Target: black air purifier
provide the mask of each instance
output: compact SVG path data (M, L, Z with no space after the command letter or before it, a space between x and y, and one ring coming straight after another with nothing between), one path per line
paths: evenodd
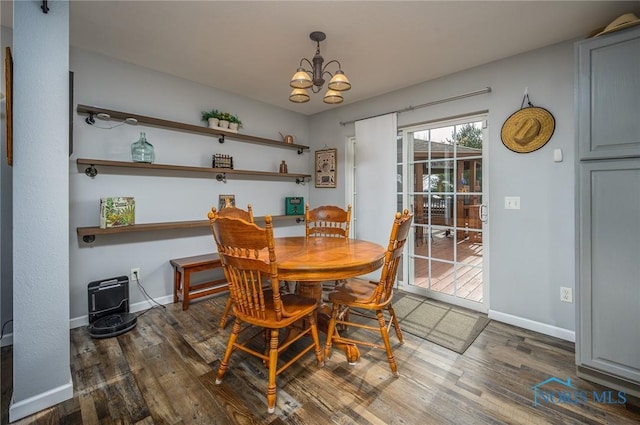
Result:
M106 338L120 335L134 328L137 322L137 316L129 312L129 280L127 276L121 276L108 279L91 282L88 286L88 311L89 323L88 330L91 337L96 338Z

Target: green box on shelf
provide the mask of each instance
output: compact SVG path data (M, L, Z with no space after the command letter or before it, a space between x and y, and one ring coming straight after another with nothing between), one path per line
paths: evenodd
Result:
M285 215L300 215L304 214L304 197L285 197Z
M135 201L133 197L106 197L100 199L100 228L107 228L127 226L135 224Z

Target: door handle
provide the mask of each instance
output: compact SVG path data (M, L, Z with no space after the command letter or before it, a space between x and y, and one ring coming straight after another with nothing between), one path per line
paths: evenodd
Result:
M482 203L480 207L480 219L483 223L487 223L488 219L488 207L486 203Z

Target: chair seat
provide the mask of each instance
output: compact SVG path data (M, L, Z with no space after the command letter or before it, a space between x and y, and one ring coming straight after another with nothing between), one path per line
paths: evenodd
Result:
M265 301L265 318L261 320L246 315L237 311L235 303L233 306L233 311L237 318L239 314L242 320L253 325L268 328L274 328L274 323L279 324L275 327L280 328L288 326L299 320L301 316L308 315L316 309L318 303L314 299L300 296L293 294L281 294L281 298L283 305L283 315L280 321L276 321L276 315L273 302L271 290L264 291Z
M362 279L349 279L343 284L336 287L333 291L328 294L329 301L334 303L345 304L350 304L354 303L359 304L369 304L374 293L377 287L377 283Z

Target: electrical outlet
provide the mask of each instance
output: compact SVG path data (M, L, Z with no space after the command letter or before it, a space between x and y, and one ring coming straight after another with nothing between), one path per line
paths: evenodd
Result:
M572 292L572 288L565 287L561 287L560 290L560 300L563 302L572 303L573 301Z
M132 268L130 272L130 279L132 282L136 282L140 280L141 280L141 274L139 266L138 268ZM137 273L137 277L136 275Z
M519 210L520 208L520 198L519 196L517 197L506 197L504 198L505 204L505 209L515 209Z

